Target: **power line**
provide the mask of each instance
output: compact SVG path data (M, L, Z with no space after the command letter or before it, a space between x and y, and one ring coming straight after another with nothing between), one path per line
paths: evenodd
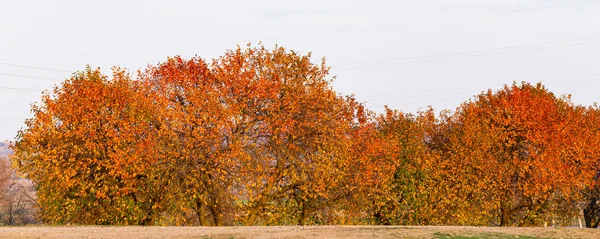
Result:
M20 88L4 87L0 87L0 90L18 91L24 91L41 92L45 90L43 89L26 88Z
M465 102L474 99L472 98L478 95L474 95L468 98L464 97L454 97L448 96L444 98L440 99L430 99L426 102L409 102L402 104L395 108L404 112L408 112L416 110L420 110L431 106L435 103L445 102L449 101L462 100L459 105ZM596 83L600 82L600 78L596 78L588 81L581 81L579 84L573 84L577 86L582 85L588 85L588 83ZM375 105L375 106L384 107L385 105L390 106L390 103L377 103L370 101L366 101L366 104ZM567 94L578 91L584 88L575 88L577 89L570 90ZM599 84L594 84L597 85Z
M555 8L587 3L596 2L600 1L600 0L593 0L589 1L584 1L562 4L551 5L542 7L530 8L508 11L497 13L486 14L482 15L466 16L447 18L438 19L422 21L412 22L397 24L370 27L351 29L334 31L317 33L299 35L284 37L279 37L267 38L267 40L283 38L301 37L306 36L326 35L338 33L355 32L359 31L372 30L401 27L405 26L426 24L454 20L460 20L473 18L480 17L500 15L516 13L532 11Z
M68 71L55 69L30 66L14 64L6 63L1 63L0 61L0 65L10 66L12 67L16 67L32 69L42 70L49 71L60 72L71 73L73 72Z
M451 20L457 20L485 16L499 15L532 11L554 8L563 7L572 5L596 2L600 1L600 0L591 0L589 1L584 1L533 8L529 8L475 16L468 16L448 18L398 24L361 28L341 30L296 35L261 38L263 40L267 40L291 38L324 35L351 32L389 28L413 25L432 23ZM528 46L541 45L565 42L569 41L558 41L556 42L552 42L515 46L480 50L461 52L442 54L407 57L380 61L360 62L345 64L340 66L393 61L404 59L424 58L428 57L445 56L470 53L473 52L488 51L512 48ZM71 71L39 67L5 63L0 63L2 65L25 68L42 70L59 72L72 73ZM166 49L216 45L237 43L239 41L227 41L225 42L217 42L201 44L189 45L166 47ZM87 53L57 56L43 57L44 58L55 58L75 56L82 56L108 54L116 54L122 52L114 51L109 52ZM122 51L126 53L160 50L160 48L156 48L152 49L142 49ZM574 40L569 40L572 41L587 40L592 39L596 39L599 37L593 37ZM32 58L16 58L12 60L34 59ZM355 68L369 67L373 67L371 66L359 66ZM257 41L261 39L255 39L245 41ZM414 62L405 62L409 64ZM35 78L33 77L25 77L28 78Z
M332 67L339 69L350 69L374 67L393 65L414 63L434 61L466 58L482 56L502 54L507 53L540 50L545 49L565 47L600 43L600 40L589 42L588 40L593 40L600 39L600 37L589 37L585 38L582 38L570 40L565 40L539 43L518 45L485 49L449 53L414 56L375 61L367 61L343 64ZM44 70L60 72L71 72L62 70L13 64L5 63L0 63L2 65ZM37 79L51 80L58 81L57 79L29 76L0 72L0 74L5 75ZM432 59L427 59L411 61L400 61L403 60L418 59L420 58L434 58ZM543 47L520 49L517 48L531 47L533 46L541 46ZM482 53L472 55L460 56L471 53ZM552 45L559 43L572 43L570 44ZM508 51L492 52L499 50L506 50ZM372 64L374 63L388 63L386 64ZM442 57L444 56L457 56L455 57ZM581 41L588 41L588 42L579 42Z
M15 118L6 118L4 119L0 119L0 122L12 122L17 121L21 122L25 121L25 119Z
M591 37L587 38L583 38L572 40L565 40L559 41L529 44L494 48L451 53L419 56L415 56L379 61L361 62L346 64L345 65L357 65L359 66L339 67L339 69L349 69L384 66L393 65L413 63L443 60L466 58L481 56L494 55L515 52L538 50L543 49L564 47L580 45L600 43L600 40L598 41L557 45L552 45L557 43L565 43L576 42L586 40L600 39L600 37ZM61 80L48 78L15 74L0 72L0 75L4 75L27 78L57 81ZM393 62L404 59L413 59L444 56L450 56L452 55L459 55L459 57L452 57L428 59L422 60L398 62ZM21 88L14 88L0 87L0 89L23 91L42 91L37 89ZM514 50L477 54L472 55L460 56L460 55L465 54L473 53L495 51L504 49L516 49ZM518 49L519 48L534 46L541 46L543 45L551 45L549 46L525 49ZM368 64L371 63L380 63L383 62L392 62L394 63L382 64ZM33 68L37 68L39 67L33 67L18 65L22 67ZM49 70L49 68L39 68L39 69ZM367 63L367 65L358 65ZM12 64L4 64L8 66Z
M14 74L10 73L0 72L0 75L4 75L18 77L34 79L48 80L51 81L62 81L58 79L47 78L43 77L30 76L26 75Z
M570 40L565 40L539 43L519 45L510 46L476 50L438 54L425 55L404 57L385 60L356 62L338 65L332 67L340 69L348 69L372 67L385 66L389 65L415 63L441 60L467 58L472 57L500 54L514 52L538 50L543 49L565 47L579 45L594 44L600 42L600 41L585 42L581 43L567 44L526 49L519 49L518 48L549 45L560 43L566 43L590 40L600 39L600 37L588 37L586 38L582 38ZM61 72L72 73L69 71L22 65L4 63L0 63L0 65L5 65L9 66L43 70ZM28 78L51 80L56 80L47 78L21 75L6 73L0 73L0 74ZM418 59L420 58L435 58L431 59L399 62L390 64L372 64L375 63L382 63L413 59ZM495 51L502 50L509 50L511 49L518 49L511 51L491 52L491 53L460 56L465 54ZM452 56L457 54L458 57L437 58L435 57Z
M378 61L381 62L392 62L394 63L380 64L372 64L353 66L343 67L338 67L338 69L352 69L373 67L377 67L393 65L397 65L415 63L435 61L446 60L467 58L483 56L504 54L509 53L531 51L547 49L564 47L594 44L600 43L600 39L596 41L577 43L567 44L552 46L541 47L526 49L521 49L505 51L478 54L462 56L452 57L439 58L419 60L410 61L394 62L401 58L385 61ZM408 57L408 59L413 58L418 58L422 56L416 56L414 57ZM459 54L457 53L449 53L452 54ZM485 51L484 49L480 51Z
M409 102L406 104L402 104L402 106L414 106L409 108L413 109L416 109L421 108L422 105L430 106L433 104L431 103L436 103L443 102L451 100L464 100L460 103L475 99L473 98L480 94L476 94L468 98L462 97L461 98L457 97L449 98L437 99L429 100L429 101L425 103L419 102ZM590 88L588 87L590 83L600 83L600 78L594 78L596 79L592 79L584 81L577 81L573 82L576 84L570 84L567 86L586 86L585 88ZM566 92L566 94L570 94L572 92L579 91L584 88L582 87L577 87ZM380 103L375 103L380 105L382 104ZM442 96L446 96L444 95L439 95ZM561 86L565 86L564 84ZM599 84L595 84L593 85L597 85ZM367 104L369 103L367 100ZM447 96L450 97L452 96Z
M231 44L238 44L241 42L252 42L264 40L272 40L305 37L328 35L343 33L357 32L393 28L403 27L407 26L428 24L440 22L449 21L468 19L480 17L492 16L509 14L541 10L564 7L574 5L598 2L599 0L590 0L586 1L582 1L569 3L550 5L541 7L527 8L509 11L479 15L464 16L420 21L378 26L338 30L293 35L283 36L267 37L241 41L225 41L208 43L174 46L159 48L137 49L122 51L95 52L87 53L60 55L41 57L14 58L9 60L47 59L48 58L59 58L84 56L101 55L125 53L130 53L150 51L154 51L164 49L186 48L216 45Z
M448 89L424 90L417 90L409 92L396 93L386 94L379 94L366 96L365 98L372 100L382 100L386 97L392 97L400 95L404 96L405 95L416 94L431 93L435 93L439 92L443 94L449 91L469 91L476 90L474 85L473 87L460 87ZM533 80L529 82L543 82L572 79L577 79L584 78L592 76L600 76L600 73L596 74L590 74L573 76L559 77L548 78ZM489 87L489 85L482 85L480 86L475 86L479 88L479 89ZM575 82L580 82L580 80L576 81L572 81L568 83ZM433 96L438 95L437 93ZM426 96L432 96L431 95ZM411 97L406 97L409 98ZM397 99L399 98L394 98Z
M382 107L391 103L400 101L405 102L396 108L405 110L409 109L414 110L429 106L435 103L443 102L451 100L461 100L466 101L472 99L481 93L486 91L487 89L480 92L469 97L454 97L453 95L466 93L464 92L448 92L446 91L461 90L476 90L473 88L462 87L464 88L456 88L444 90L439 90L419 91L415 93L441 92L437 94L432 94L412 95L404 93L381 95L373 95L370 97L358 97L356 98L365 100L365 103L369 105L374 105L378 107ZM600 78L594 78L592 79L583 79L567 82L563 82L557 86L578 86L564 93L568 94L586 88L591 84L598 85L597 83L600 83ZM587 74L589 75L584 75L564 77L559 77L536 80L538 82L543 82L570 79L576 79L600 75L600 74ZM402 95L402 97L396 97L389 99L381 98L387 96L393 96L395 95ZM503 87L499 85L495 85L494 87L488 89ZM441 99L436 99L436 97L445 97ZM427 99L427 102L422 102L423 99ZM381 101L387 101L385 103ZM485 86L480 87L484 88Z
M349 67L353 65L369 64L390 62L397 61L413 59L426 58L432 58L445 56L462 55L472 53L476 53L492 51L514 49L526 47L537 46L549 45L561 43L565 43L582 41L600 39L600 37L588 37L586 38L581 38L570 40L565 40L548 42L528 44L508 46L502 47L474 50L447 53L439 54L435 54L415 56L396 58L384 60L370 61L357 62L337 65L339 67Z

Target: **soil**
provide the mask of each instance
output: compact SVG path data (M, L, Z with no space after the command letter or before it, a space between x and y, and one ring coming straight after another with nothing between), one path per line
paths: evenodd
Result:
M445 227L431 226L421 227L399 226L284 226L262 227L151 227L131 226L127 227L105 226L66 226L62 227L40 226L26 226L24 227L0 227L0 238L15 238L19 239L30 238L121 238L125 239L144 238L193 238L197 239L222 238L228 239L249 238L288 238L292 239L309 238L367 238L371 239L388 238L437 238L444 239L459 238L463 239L472 238L517 238L521 239L542 238L600 238L600 230L596 229L566 228L509 228L487 227Z

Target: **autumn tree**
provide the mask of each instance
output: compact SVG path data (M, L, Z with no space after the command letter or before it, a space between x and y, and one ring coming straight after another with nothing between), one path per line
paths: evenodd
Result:
M432 108L412 115L388 108L381 114L372 113L352 96L342 96L332 88L333 77L324 61L314 62L310 55L280 48L249 47L238 48L210 61L197 57L186 59L177 56L139 71L136 80L126 71L115 67L111 78L92 68L76 73L52 91L43 93L41 102L32 106L33 116L17 137L12 158L19 174L31 179L36 189L41 221L52 224L195 225L209 226L246 225L369 224L450 225L539 225L543 221L574 216L583 207L587 226L598 226L598 185L600 133L600 111L595 107L576 106L566 97L557 97L539 84L513 84L494 92L489 90L462 104L454 111L443 111L437 116ZM0 187L4 185L4 173L0 170Z
M131 80L126 71L116 68L111 79L88 67L85 71L76 73L51 92L44 93L41 104L32 105L34 117L26 122L27 127L19 132L13 148L15 152L13 157L19 173L32 180L36 186L41 219L46 223L117 224L152 224L158 213L160 196L157 192L152 180L159 176L154 174L151 168L156 159L154 150L157 124L154 123L154 115L144 93L142 86Z
M220 79L216 77L213 69L199 57L185 60L179 57L175 57L155 66L151 66L142 74L141 79L150 89L153 100L160 110L160 122L164 127L160 131L161 154L164 159L160 166L163 170L162 180L174 190L169 191L172 202L174 215L192 211L195 217L173 218L183 224L196 222L202 225L232 225L234 221L233 200L234 192L232 186L235 180L239 180L238 174L242 151L243 137L242 125L246 122L240 122L241 107L237 103L232 101L233 94L240 94L248 92L231 92L233 84L243 83L237 79Z
M351 181L354 186L351 200L356 202L354 210L364 213L356 216L365 219L363 223L374 224L427 224L425 216L431 214L427 209L427 193L429 186L429 174L431 169L428 165L434 155L430 154L427 145L427 136L431 126L436 122L432 109L416 114L407 114L387 108L384 113L370 118L370 121L362 125L354 131L352 152L353 176Z
M161 145L167 145L164 156L168 161L166 178L179 190L174 194L186 203L179 210L195 212L197 222L202 225L230 225L237 223L248 225L263 224L300 224L322 222L328 220L322 211L348 193L340 189L348 164L349 130L353 125L360 105L351 98L342 97L332 90L327 68L323 63L319 65L312 63L310 55L304 55L278 47L270 51L261 46L244 50L238 48L209 63L198 57L187 60L176 57L148 69L140 77L151 89L154 100L162 111Z
M580 143L586 155L589 155L590 159L596 168L596 175L592 178L582 178L583 182L586 186L581 192L584 205L583 211L586 227L591 228L597 228L600 223L600 154L597 149L600 147L600 110L597 105L595 105L588 108L585 115L586 130L584 135L579 135Z
M462 104L454 115L447 119L448 130L439 151L443 155L440 165L446 176L444 182L448 184L447 193L452 196L448 204L455 218L460 222L470 224L484 224L486 218L502 226L519 225L537 225L550 218L557 207L564 200L571 201L576 193L583 185L580 180L592 180L594 169L590 156L582 145L585 128L581 121L585 109L573 105L568 98L557 98L540 84L534 85L524 84L508 86L496 92L489 91L478 96L474 100ZM463 218L480 218L473 222L462 221Z
M262 224L292 224L327 223L327 216L322 213L329 205L342 198L344 191L339 190L347 168L348 131L355 122L355 118L359 105L351 98L342 97L332 90L330 83L332 79L328 77L328 69L323 62L319 65L311 63L310 55L304 55L278 47L271 51L261 47L244 51L237 50L229 52L219 60L216 77L223 79L236 79L233 85L234 101L242 105L240 118L245 132L244 146L247 157L241 174L242 182L239 186L242 211L242 219L245 225Z

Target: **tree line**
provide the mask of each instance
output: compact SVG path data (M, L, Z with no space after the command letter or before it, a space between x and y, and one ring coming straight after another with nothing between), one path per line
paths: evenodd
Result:
M16 137L11 158L19 174L31 180L36 188L38 216L42 222L52 224L181 225L293 225L338 224L527 226L539 226L551 221L563 225L583 216L587 227L597 227L600 220L600 174L600 107L574 105L568 96L556 96L540 84L514 83L496 91L488 90L463 103L454 110L437 113L431 108L412 114L387 108L380 115L369 110L352 96L341 95L332 89L332 77L324 60L319 64L311 62L311 56L277 47L271 50L250 46L228 51L221 57L208 61L196 56L188 60L177 56L138 71L135 77L127 70L115 67L110 77L90 67L73 75L51 91L43 93L40 103L32 105L33 116Z

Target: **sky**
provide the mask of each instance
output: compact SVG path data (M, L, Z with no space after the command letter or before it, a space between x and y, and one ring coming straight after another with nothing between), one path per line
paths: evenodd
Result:
M54 1L0 0L0 134L0 140L14 140L18 131L24 127L24 120L31 117L31 105L40 101L41 91L51 89L74 72L88 65L99 67L108 75L112 66L122 66L132 71L163 61L169 56L179 55L187 58L196 55L206 59L216 58L229 49L261 42L267 49L278 45L304 54L311 52L316 63L325 57L335 79L332 88L344 95L353 94L375 112L382 112L384 105L408 113L431 107L437 110L454 110L459 104L488 89L496 90L515 81L540 82L557 95L571 94L574 104L590 105L600 100L600 31L600 0L419 0L360 0L249 1L159 0L95 1L61 0Z

